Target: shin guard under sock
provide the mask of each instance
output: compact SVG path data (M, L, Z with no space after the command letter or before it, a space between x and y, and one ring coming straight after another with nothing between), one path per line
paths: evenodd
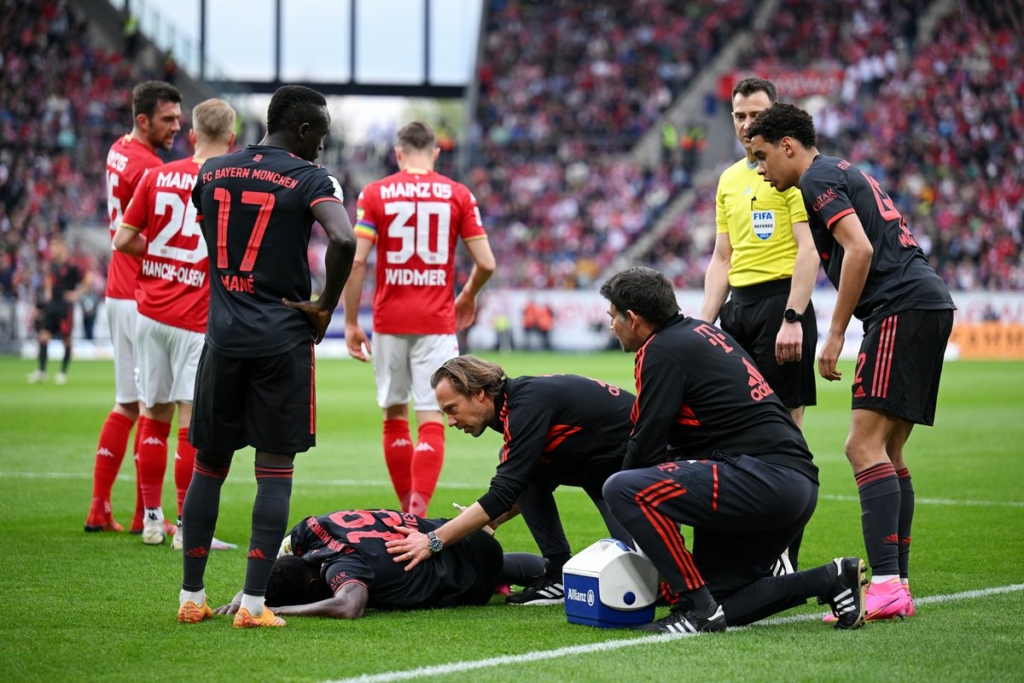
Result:
M900 512L900 487L895 470L889 461L865 469L855 475L858 487L862 511L862 527L868 559L872 570L872 578L887 576L897 577L899 569L898 559L899 547L898 525Z
M183 573L182 590L199 591L204 589L203 578L218 517L222 485L228 474L229 467L218 468L203 464L202 454L198 452L192 480L182 507L183 525L187 525L188 531L183 549Z
M278 468L257 465L255 469L257 484L257 491L252 516L252 530L249 549L244 587L244 593L251 596L265 596L268 578L287 527L294 470L293 466Z
M435 490L444 460L444 425L437 422L425 422L418 427L418 442L413 455L411 471L412 477L409 512L419 515L424 515Z
M408 512L408 499L412 483L412 466L414 447L411 438L408 420L402 419L385 419L383 426L383 447L385 460L391 480L400 504L402 511Z
M911 531L915 505L915 496L910 474L907 467L896 471L900 488L900 503L898 529L899 539L899 576L905 583L909 578L909 560L911 541Z

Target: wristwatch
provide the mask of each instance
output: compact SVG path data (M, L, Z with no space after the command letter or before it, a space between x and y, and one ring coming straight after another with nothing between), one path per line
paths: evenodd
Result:
M444 546L443 541L437 537L433 530L427 533L428 540L428 544L427 546L430 551L435 554L441 552Z
M787 322L801 322L803 319L803 315L796 312L794 309L790 308L785 310L784 315L784 320Z

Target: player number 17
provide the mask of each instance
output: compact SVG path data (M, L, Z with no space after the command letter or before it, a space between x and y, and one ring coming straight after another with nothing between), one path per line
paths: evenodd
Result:
M241 272L250 272L253 268L276 201L273 193L253 191L242 191L241 196L241 203L259 206L258 214L247 244L239 270ZM216 265L218 269L228 269L227 231L232 204L231 192L223 187L214 188L214 198L220 205L217 221L217 260Z

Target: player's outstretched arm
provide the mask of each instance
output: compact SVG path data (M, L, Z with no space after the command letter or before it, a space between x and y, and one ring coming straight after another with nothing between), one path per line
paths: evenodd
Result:
M476 313L476 296L496 270L496 262L488 240L484 238L472 239L465 242L468 251L473 261L474 265L466 284L455 300L456 326L459 331L466 329L473 323Z
M792 276L791 289L787 302L786 309L792 309L800 313L805 312L809 304L820 263L810 231L809 224L805 221L792 223L792 231L798 249ZM803 327L801 322L789 322L781 325L776 341L776 359L778 363L797 362L802 359Z
M361 584L350 582L344 586L334 597L308 604L287 606L275 606L271 608L276 615L283 616L315 616L339 619L354 619L362 617L368 602L368 589ZM224 615L233 615L240 609L243 591L239 591L231 603L214 609L215 614Z
M370 347L368 337L359 324L358 317L363 287L366 275L367 260L374 243L371 240L360 237L357 241L356 251L351 273L345 286L343 294L346 345L349 353L352 357L365 362L369 360L367 351Z
M861 295L870 270L873 253L873 247L865 232L859 217L854 213L850 213L839 220L832 228L833 235L844 251L842 268L836 301L829 330L819 355L819 374L828 381L838 381L842 375L836 368L845 340L845 333Z
M731 264L732 249L729 232L721 232L716 234L715 246L705 274L705 294L699 319L714 324L727 297L729 289L728 280L728 274Z
M336 619L355 619L363 616L369 598L367 586L354 582L350 582L342 587L334 597L308 604L288 606L277 606L271 608L276 615L283 616L315 616Z

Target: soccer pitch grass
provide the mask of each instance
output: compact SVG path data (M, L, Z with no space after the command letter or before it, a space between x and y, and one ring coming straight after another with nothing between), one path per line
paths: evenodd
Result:
M91 495L91 473L98 430L112 403L112 365L106 362L73 363L67 386L25 384L32 362L0 357L0 587L0 681L383 681L400 680L489 681L721 681L1024 680L1024 363L957 362L945 365L936 427L915 429L906 452L917 495L911 573L918 615L902 622L873 623L855 632L837 632L820 623L821 607L805 606L763 625L691 638L669 638L567 624L562 607L511 607L496 598L485 607L399 613L371 613L356 622L291 617L285 629L234 630L229 616L188 627L175 623L182 560L168 547L148 547L129 534L84 534L82 528ZM380 449L380 412L375 403L371 367L342 360L318 363L318 448L297 458L290 521L340 508L396 506ZM819 405L807 411L805 430L821 474L821 497L800 553L807 568L841 555L863 555L856 489L842 450L848 424L852 363L843 363L844 381L834 385L818 380ZM491 432L478 439L450 430L447 434L447 458L430 516L452 516L451 502L470 503L485 491L493 470L501 435ZM580 355L520 354L488 355L512 375L574 372L632 388L632 357L619 353ZM224 491L217 536L247 547L254 484L251 449L238 452ZM578 551L606 534L599 516L581 491L561 488L556 495L573 550ZM213 605L226 603L243 584L244 550L212 553L206 585ZM114 491L115 517L127 526L134 506L134 471L127 461ZM537 551L520 519L498 531L506 550ZM175 508L172 474L167 474L163 508L171 515Z

